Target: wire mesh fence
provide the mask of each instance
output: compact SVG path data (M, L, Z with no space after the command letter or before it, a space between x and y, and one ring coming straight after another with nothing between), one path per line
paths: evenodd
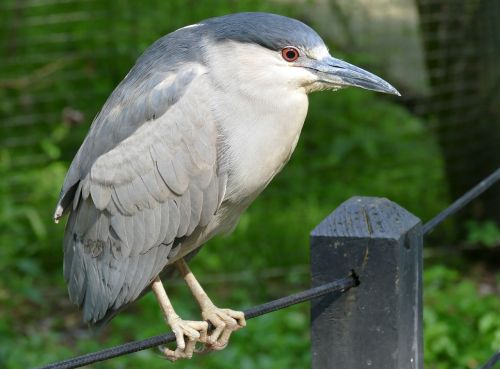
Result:
M61 142L64 158L69 159L80 142L89 123L113 88L123 77L126 71L144 48L161 34L180 26L172 16L167 26L162 20L163 14L155 11L157 1L149 1L141 4L134 2L108 2L91 0L73 1L5 1L0 4L3 21L0 27L0 37L2 41L0 86L2 90L2 104L0 112L2 132L0 146L9 150L11 158L10 166L20 169L49 163L57 153L53 153L54 134L61 130L61 125L72 132ZM178 14L186 9L177 2L167 2L162 7L162 12Z
M426 63L432 93L422 108L426 110L436 118L435 131L439 141L445 162L446 172L452 193L457 194L472 184L474 180L497 168L500 163L500 112L499 108L500 88L500 71L497 66L497 62L500 50L500 3L496 1L464 1L444 2L433 0L418 0L417 5L420 16L423 44L426 54ZM500 203L499 190L484 198L483 209L475 209L500 220L498 210Z

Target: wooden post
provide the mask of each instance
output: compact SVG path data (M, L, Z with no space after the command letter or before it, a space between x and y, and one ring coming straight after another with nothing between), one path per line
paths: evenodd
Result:
M311 232L311 266L313 287L343 277L353 270L359 278L361 285L340 296L330 296L314 301L311 306L312 352L312 369L360 369L364 368L383 369L423 369L422 318L422 226L420 220L398 205L384 198L354 197L341 205Z

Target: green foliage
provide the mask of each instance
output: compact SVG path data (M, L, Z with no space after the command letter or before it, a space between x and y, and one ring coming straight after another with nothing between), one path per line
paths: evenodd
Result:
M479 221L471 220L466 223L467 233L467 242L471 244L480 244L484 245L488 247L494 247L500 245L500 228L498 224L493 221Z
M493 294L479 294L477 285L471 280L463 279L459 271L438 265L427 269L424 275L424 293L425 307L424 311L425 339L425 356L426 368L433 369L477 368L489 358L500 346L500 299Z
M60 250L60 236L54 242L53 234L60 233L61 227L57 228L52 220L52 216L59 191L67 169L65 164L57 160L60 156L59 144L66 136L68 128L62 125L40 142L41 150L45 151L54 161L42 168L30 168L24 171L18 171L8 150L0 149L0 175L3 179L0 183L0 231L0 273L7 275L13 274L34 275L40 273L40 267L50 268L60 264L60 259L55 258L54 250Z

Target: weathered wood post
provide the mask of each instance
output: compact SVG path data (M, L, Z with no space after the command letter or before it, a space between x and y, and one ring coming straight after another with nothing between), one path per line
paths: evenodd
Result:
M311 259L312 285L316 286L346 275L353 269L358 276L361 284L341 296L328 296L313 302L311 306L312 352L312 369L360 369L364 368L383 369L423 369L422 314L422 228L420 220L398 205L384 198L354 197L341 205L311 232Z

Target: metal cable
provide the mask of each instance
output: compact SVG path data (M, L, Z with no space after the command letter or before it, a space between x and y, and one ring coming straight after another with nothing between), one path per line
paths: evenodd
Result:
M169 333L148 338L143 340L130 342L125 344L102 350L44 366L36 369L68 369L77 368L116 357L154 347L175 341L175 334L171 332ZM353 287L359 285L359 281L354 271L349 276L335 281L294 294L244 310L245 317L247 320L306 301L321 297L333 292L344 292Z
M500 179L500 167L491 174L459 198L448 207L432 219L426 223L423 227L423 232L425 235L429 233L437 226L445 220L450 216L454 214L480 195L494 184Z
M496 363L500 361L500 351L497 351L486 363L481 369L492 369L495 365Z

